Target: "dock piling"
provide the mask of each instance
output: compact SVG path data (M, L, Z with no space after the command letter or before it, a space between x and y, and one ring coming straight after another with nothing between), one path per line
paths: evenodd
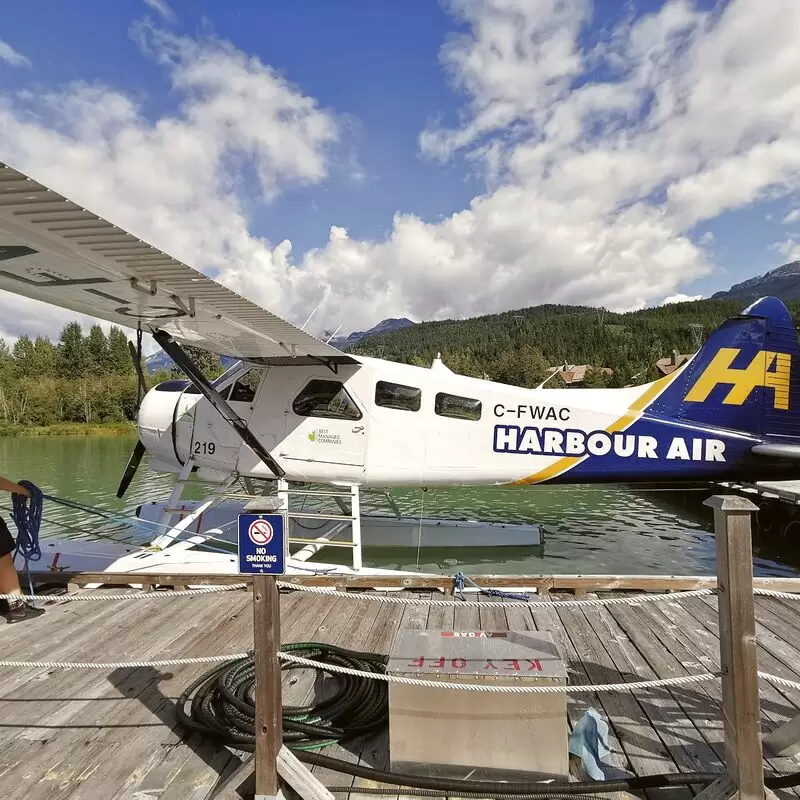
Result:
M255 735L256 741L255 764L255 800L274 800L279 797L278 757L282 744L282 716L281 669L277 654L280 646L280 599L274 576L266 574L254 574L253 581L254 661L255 665Z
M760 732L761 726L754 610L751 519L751 512L759 509L750 501L742 497L714 495L703 503L714 510L717 573L720 656L722 671L722 687L726 769L742 800L762 800L765 796L762 748Z

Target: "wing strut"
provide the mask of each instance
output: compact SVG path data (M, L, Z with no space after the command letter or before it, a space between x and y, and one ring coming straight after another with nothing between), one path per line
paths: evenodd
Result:
M282 478L286 473L248 428L246 424L234 411L227 402L210 384L203 374L175 340L167 333L160 329L153 332L154 338L162 348L184 372L194 385L209 401L220 414L234 429L241 438L277 477Z

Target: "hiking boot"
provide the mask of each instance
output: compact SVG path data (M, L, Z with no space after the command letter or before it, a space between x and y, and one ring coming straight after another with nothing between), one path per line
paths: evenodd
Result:
M37 608L24 601L11 605L4 615L8 624L20 622L40 616L45 613L45 608Z

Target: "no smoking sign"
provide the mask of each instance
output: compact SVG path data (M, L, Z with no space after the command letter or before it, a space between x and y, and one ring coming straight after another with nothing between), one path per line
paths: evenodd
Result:
M285 514L238 514L238 557L240 574L251 574L255 573L279 575L285 573L286 549L286 523Z
M258 519L249 524L248 530L248 534L251 541L256 545L266 545L271 541L274 535L272 526L266 519Z

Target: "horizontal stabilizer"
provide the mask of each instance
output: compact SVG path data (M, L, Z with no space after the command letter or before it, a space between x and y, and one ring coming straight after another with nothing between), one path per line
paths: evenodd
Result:
M800 445L788 443L769 443L756 445L752 447L751 452L756 455L786 459L800 460Z
M321 360L336 363L355 363L355 359L239 295L206 276L12 168L0 162L0 289L124 326L149 332L161 329L182 344L191 344L219 354L261 363L310 363Z

